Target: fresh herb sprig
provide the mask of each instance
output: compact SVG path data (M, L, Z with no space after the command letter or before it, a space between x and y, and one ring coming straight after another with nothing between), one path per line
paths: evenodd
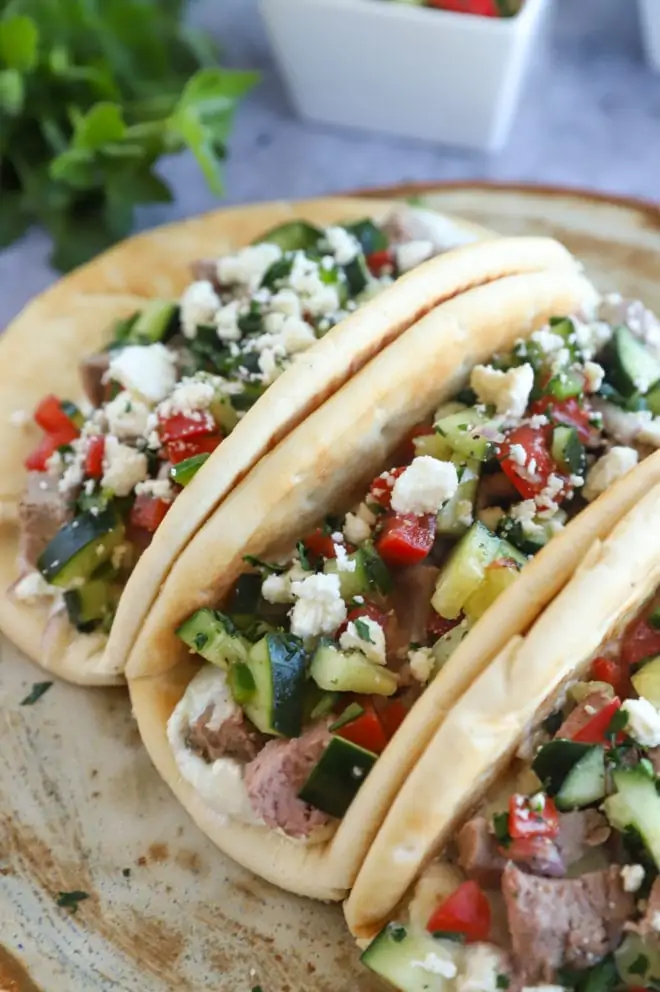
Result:
M172 191L153 169L162 156L189 149L194 155L213 194L223 193L222 166L237 103L258 81L256 73L219 68L214 44L184 23L185 0L0 0L0 248L14 242L34 223L43 224L53 239L52 263L62 270L71 268L130 232L137 204L172 201Z

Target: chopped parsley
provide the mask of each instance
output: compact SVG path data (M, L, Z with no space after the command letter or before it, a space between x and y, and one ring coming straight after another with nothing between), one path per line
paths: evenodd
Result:
M58 907L69 909L71 913L75 913L78 909L79 903L89 898L89 894L87 892L80 890L75 890L67 892L59 892L58 897L56 902Z
M512 839L509 832L509 814L507 812L493 814L493 828L495 836L499 844L505 847L509 845Z
M39 682L33 684L30 693L21 700L20 705L22 706L33 705L50 689L53 684L52 680L51 681Z
M267 574L281 574L286 570L286 566L277 564L269 563L253 555L244 555L243 559L245 562L253 567L258 569Z
M131 869L129 868L126 868L122 869L122 874L124 878L129 878L131 875Z
M405 927L399 924L390 924L388 927L388 932L390 937L394 942L399 943L405 939L407 935L407 931Z
M374 642L370 634L369 625L363 620L358 618L354 622L355 628L359 638L367 643L374 644Z
M304 570L309 571L313 571L309 558L306 546L303 541L297 541L296 547L301 565Z
M645 955L641 954L630 964L629 969L630 974L644 976L649 966L649 958Z
M554 736L562 725L564 719L562 711L560 710L552 713L543 721L542 728L550 737L554 737Z
M627 726L628 720L628 714L623 708L619 708L612 716L605 735L606 739L610 739L614 742L617 735Z
M507 990L510 985L510 979L508 975L503 973L497 974L496 983L496 988L499 990Z
M651 613L648 618L648 623L652 628L656 629L660 629L660 607L656 607Z
M194 638L194 644L198 651L201 651L206 645L209 639L208 635L204 632L198 632Z
M438 930L432 932L432 937L435 939L443 939L465 944L466 937L464 933L453 931Z

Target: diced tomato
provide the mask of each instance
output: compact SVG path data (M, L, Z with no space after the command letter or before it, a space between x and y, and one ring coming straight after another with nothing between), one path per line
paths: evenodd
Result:
M392 491L395 481L405 470L406 466L400 466L380 474L372 483L367 499L367 503L374 503L384 509L390 509Z
M435 539L436 527L436 517L433 513L420 516L411 514L394 514L386 520L375 546L386 565L404 567L422 561L430 553Z
M366 256L366 262L371 274L377 277L383 274L384 269L395 267L395 257L391 248L378 251L374 251Z
M462 613L458 618L451 620L440 616L435 610L431 609L427 627L428 634L431 638L436 639L440 637L452 629L460 623L463 618Z
M328 559L337 557L334 543L331 536L325 532L322 528L318 528L303 539L303 543L310 554Z
M92 479L101 479L103 475L103 462L105 447L105 440L104 436L94 436L89 439L85 461L85 474Z
M628 666L636 665L642 661L660 653L660 630L648 623L648 613L631 621L625 629L621 642L621 661Z
M542 428L533 428L528 425L522 425L508 432L506 438L499 446L498 457L503 471L524 499L531 499L539 495L547 486L550 475L556 472L556 466L551 456L548 444L548 431ZM513 445L523 447L525 454L525 461L523 466L510 456ZM554 498L557 503L561 496L561 492Z
M512 838L517 839L533 837L542 837L551 838L556 837L559 831L559 815L553 800L542 793L532 797L514 793L509 799L509 833Z
M162 521L172 505L170 501L165 500L151 496L145 493L137 496L130 512L130 522L133 527L141 528L151 533L155 531Z
M467 941L481 942L488 939L491 923L491 911L487 898L476 882L471 880L463 883L433 912L427 923L427 930L432 933L437 932L463 933Z
M364 712L356 718L335 731L336 735L377 754L381 754L387 744L387 738L380 719L374 708L373 702L363 702Z
M62 409L59 399L54 395L50 394L43 399L36 408L34 415L35 422L48 434L54 434L67 440L61 440L60 444L69 443L80 434L79 430Z
M223 439L222 435L216 433L212 435L172 441L167 443L165 447L167 458L172 464L177 464L182 461L193 456L206 453L211 453L220 444Z
M178 413L167 417L160 417L159 422L159 431L161 439L165 443L200 437L216 433L217 428L213 417L207 412L198 411L190 415Z
M444 10L461 13L467 13L490 17L500 17L500 12L497 5L496 0L426 0L429 6Z
M604 744L606 741L606 734L614 715L621 706L621 702L618 697L614 697L610 702L594 715L589 722L573 735L572 739L577 742L588 744Z
M600 657L595 660L592 665L591 674L592 679L597 681L606 683L612 686L619 697L624 698L629 695L630 685L630 681L629 674L625 666L618 661L611 658Z
M379 712L380 720L388 740L392 738L406 717L409 709L401 699L395 699L387 702Z
M381 627L385 628L387 621L387 613L375 605L370 603L366 603L356 607L348 612L347 617L343 624L337 629L336 636L339 637L346 630L349 622L362 618L368 618L378 623Z
M47 467L47 463L49 459L59 447L69 444L72 439L68 433L64 435L52 434L46 434L41 440L36 448L25 458L24 463L25 467L31 471L46 471Z
M594 428L589 419L592 412L584 401L580 402L577 398L572 397L562 401L551 396L545 396L533 403L530 408L530 414L543 414L555 423L569 426L575 428L581 441L585 443L593 439L594 433Z

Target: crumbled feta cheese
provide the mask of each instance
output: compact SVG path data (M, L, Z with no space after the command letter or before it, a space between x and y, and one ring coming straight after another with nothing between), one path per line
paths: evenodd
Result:
M136 394L148 402L157 403L164 399L174 387L176 381L175 358L161 342L146 346L127 346L110 359L109 377L118 382L128 391Z
M302 580L310 574L303 568L299 561L295 561L289 570L281 574L275 573L270 574L263 580L261 591L263 598L274 604L290 603L294 601L294 594L291 587L293 582Z
M346 550L343 544L334 543L338 572L354 572L356 569L356 563L355 559L350 559Z
M336 226L330 226L325 231L325 238L336 260L337 264L343 266L348 264L360 253L361 249L358 239L344 228Z
M246 247L234 255L227 256L219 259L217 263L217 273L219 282L224 286L238 285L245 286L253 291L258 289L266 272L274 262L278 261L282 256L282 250L275 244L265 242L260 244Z
M624 891L631 893L635 893L641 888L645 875L645 870L643 866L639 864L634 864L630 865L622 865L620 874L622 878Z
M603 320L596 320L584 322L573 319L575 340L584 358L590 360L609 342L613 333L613 328L609 323Z
M630 447L614 446L589 469L583 491L583 495L588 501L592 501L605 491L618 479L634 468L639 459L638 451Z
M413 677L419 682L423 684L428 682L432 674L435 663L434 656L431 649L427 647L422 647L408 652L408 660Z
M548 478L546 485L537 496L535 501L539 509L540 515L545 516L555 513L558 507L556 501L556 497L560 494L564 487L564 481L562 477L552 472Z
M565 348L565 343L564 338L554 332L548 327L535 331L531 336L531 341L535 343L544 354L550 355Z
M365 616L356 621L365 627L368 639L362 637L354 621L349 622L347 628L341 635L339 642L340 649L348 651L359 650L371 662L381 665L386 665L386 647L384 631L382 627L377 621Z
M603 367L597 363L592 361L587 361L584 366L584 370L586 391L589 393L597 393L603 382L605 373Z
M166 418L180 413L188 417L195 412L207 411L216 396L216 388L212 381L193 378L184 378L175 387L169 396L160 405L158 409L159 414Z
M138 483L146 479L148 471L147 459L145 454L119 442L117 438L109 434L106 438L103 463L104 474L102 480L102 486L110 489L118 496L125 496L130 494Z
M509 455L510 459L520 466L525 466L527 459L527 453L523 445L519 444L512 444L509 448Z
M84 466L86 443L81 439L77 439L73 443L73 455L70 461L64 463L66 467L58 484L58 488L59 492L67 494L69 491L74 490L82 484L84 476Z
M13 586L12 594L15 599L30 604L40 599L57 597L62 592L58 588L47 583L39 571L34 570L29 572L25 575Z
M170 500L174 498L174 493L171 481L168 479L151 479L139 482L135 485L135 495L147 495L157 499Z
M216 312L221 306L221 301L211 282L207 280L200 280L189 285L181 296L180 303L181 324L185 338L192 339L196 337L198 325L209 325L213 324Z
M660 417L655 417L646 421L635 438L637 442L656 448L660 447Z
M142 436L146 432L150 414L150 408L140 400L134 397L128 391L122 391L111 401L105 407L105 412L110 432L120 438L136 438Z
M521 502L512 506L509 511L510 518L521 523L523 533L530 538L538 537L542 537L544 533L542 525L535 521L538 509L535 500L530 499Z
M373 518L373 522L370 524L364 516L350 512L346 514L343 530L344 536L348 542L357 546L368 540L371 535L371 528L376 520L375 516L370 512L366 506L363 504L365 512Z
M216 329L217 336L222 342L237 341L241 338L241 332L238 321L240 315L241 301L233 300L218 309L214 317L214 322Z
M470 384L481 402L495 406L497 413L519 418L524 414L534 382L534 372L532 366L527 363L504 372L488 366L478 365L472 370Z
M294 291L285 287L272 296L269 302L269 307L271 311L283 314L285 316L300 318L302 311L300 298Z
M411 961L411 968L417 968L422 969L431 974L439 975L444 978L451 979L456 977L458 968L449 955L442 955L439 953L431 952L426 955L425 960L415 960Z
M656 933L660 932L660 912L657 911L652 914L650 922L652 930L656 932Z
M612 325L626 324L633 334L657 352L660 348L660 321L657 316L640 301L623 298L620 294L607 294L601 302L599 313L600 318Z
M446 501L454 495L458 486L458 476L454 463L441 461L430 456L418 456L412 462L396 480L392 490L391 506L396 512L420 515L436 513Z
M11 426L19 428L24 427L31 422L31 417L25 410L17 409L10 414L9 421Z
M406 272L418 266L431 257L434 253L434 246L432 242L428 240L417 240L402 243L396 246L395 251L397 267L400 272Z
M317 341L313 329L308 323L301 319L296 317L286 317L280 331L280 337L283 345L287 353L292 354L306 350Z
M548 417L543 414L535 414L529 418L526 422L531 428L537 429L546 426L549 422Z
M315 637L320 635L333 633L346 619L346 607L340 593L339 577L335 574L321 574L312 574L301 581L293 582L291 587L296 600L291 615L291 631L294 635L304 638Z
M621 708L626 712L628 720L626 727L627 733L642 746L653 747L660 745L660 712L645 698L625 700Z
M465 947L462 967L456 981L456 992L497 992L498 984L498 976L510 974L510 964L507 954L496 946L486 943L474 943Z
M263 382L267 384L271 383L282 373L283 369L280 360L285 356L286 352L283 345L278 344L270 348L266 348L262 350L259 356L258 363L262 374Z
M335 285L323 282L319 274L319 266L314 260L310 259L302 252L298 252L295 256L289 279L290 287L302 297L304 308L314 316L326 316L337 310L339 306L339 295Z

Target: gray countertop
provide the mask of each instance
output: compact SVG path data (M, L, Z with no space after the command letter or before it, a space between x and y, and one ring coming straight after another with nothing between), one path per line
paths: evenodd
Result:
M569 185L659 200L660 150L660 75L654 75L644 64L636 0L556 0L549 50L538 54L507 149L494 157L307 124L295 119L273 64L254 0L204 0L193 13L222 39L229 64L260 69L263 83L242 107L237 120L226 170L227 204L283 197L293 198L398 182L482 179ZM0 328L33 295L56 278L48 264L48 241L39 231L33 231L20 243L0 255ZM169 207L146 208L139 213L140 227L206 211L219 204L207 191L194 163L185 155L164 163L163 172L174 184L178 199Z

